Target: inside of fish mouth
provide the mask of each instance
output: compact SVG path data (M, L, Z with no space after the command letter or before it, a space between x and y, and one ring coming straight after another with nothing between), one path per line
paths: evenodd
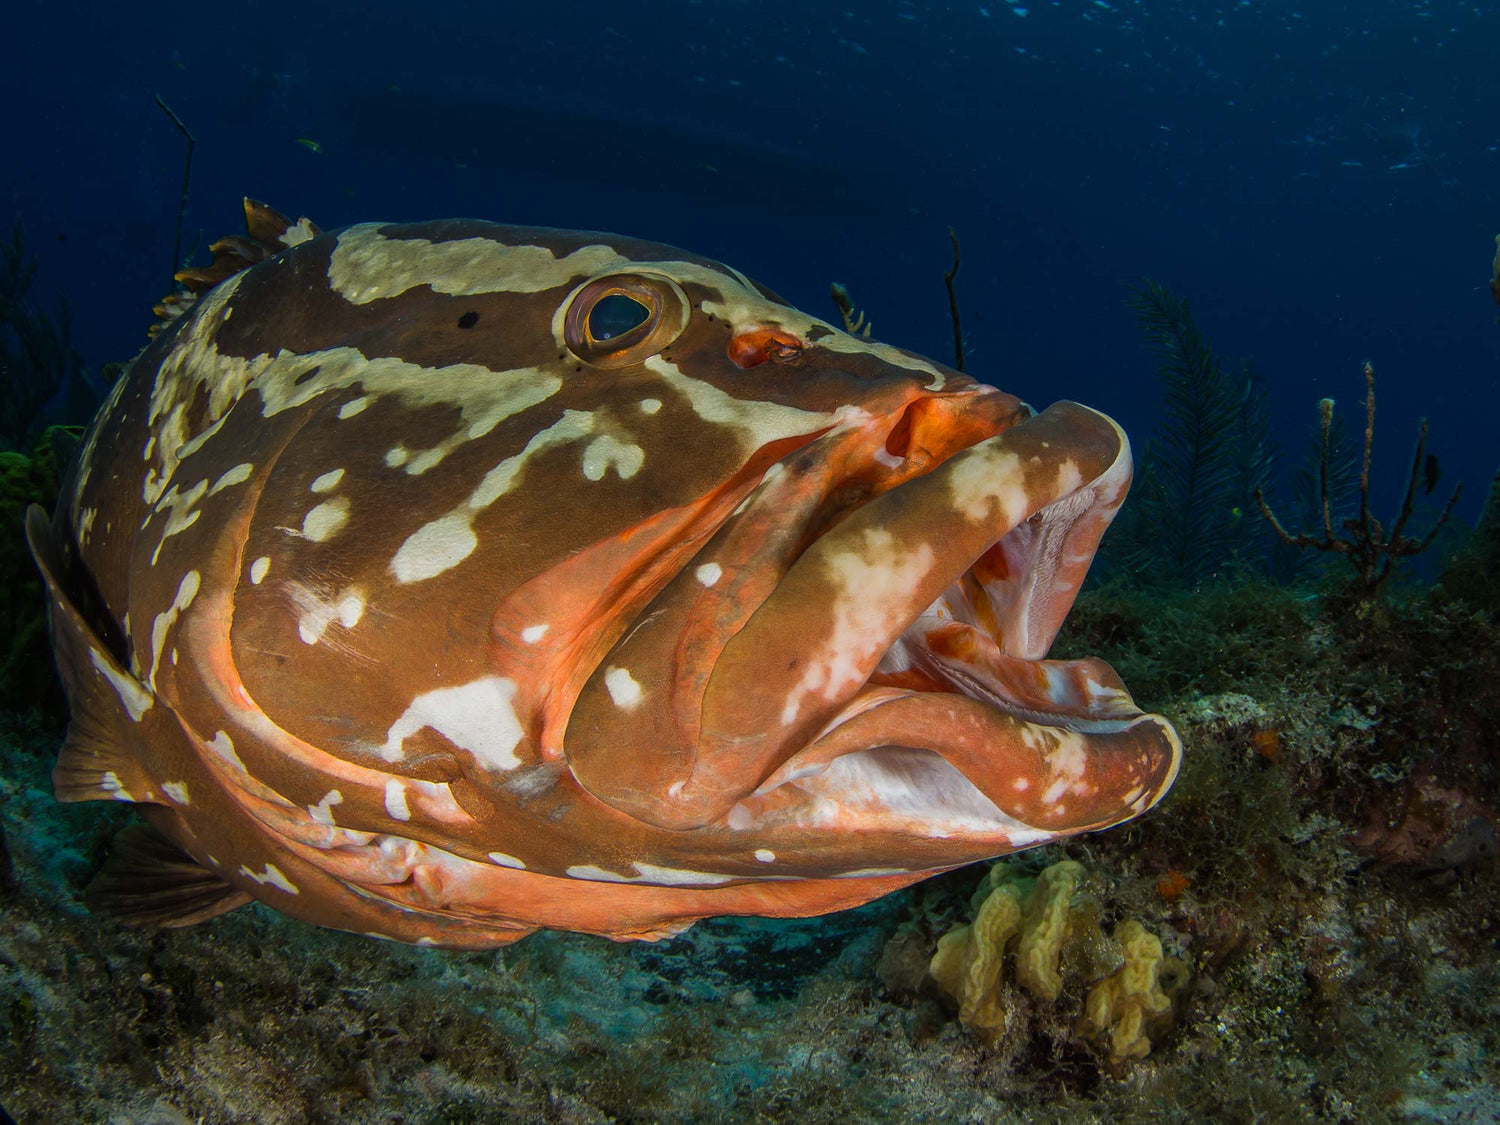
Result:
M945 691L980 700L1021 720L1082 730L1097 721L1113 722L1122 707L1134 711L1127 691L1109 666L1095 659L1062 661L1047 659L1045 652L1033 658L1006 651L1004 619L1031 610L1027 594L1007 614L991 597L995 572L1004 573L1006 552L1025 559L1032 565L1050 571L1049 559L1033 557L1018 540L1033 535L1049 520L1067 520L1067 507L1077 505L1077 499L1064 497L998 538L985 553L963 572L892 641L866 685ZM1030 575L1029 589L1051 584L1052 574Z
M975 624L958 621L943 612L941 598L891 644L866 687L901 686L927 691L950 692L986 703L994 709L1031 723L1084 732L1096 723L1114 724L1113 706L1128 698L1105 665L1095 660L1060 661L1032 660L1002 654L988 632ZM936 620L947 633L968 641L965 654L939 653L922 631Z

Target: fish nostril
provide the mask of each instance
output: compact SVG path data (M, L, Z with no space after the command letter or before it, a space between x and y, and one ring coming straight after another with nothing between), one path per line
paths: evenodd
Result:
M796 363L800 361L804 347L803 342L792 334L767 327L754 327L736 332L730 338L727 348L728 358L742 369L748 369L770 361L782 364Z

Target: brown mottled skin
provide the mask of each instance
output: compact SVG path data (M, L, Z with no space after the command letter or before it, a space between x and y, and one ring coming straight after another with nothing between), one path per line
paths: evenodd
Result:
M1177 771L1177 739L1165 721L1140 713L1106 665L1043 659L1129 480L1129 449L1108 419L1068 402L1035 416L1016 399L917 356L846 336L709 260L632 238L457 220L286 236L292 243L207 293L138 357L97 419L49 530L34 516L28 529L52 597L54 645L75 715L56 775L62 799L129 799L203 870L195 904L130 909L133 869L114 872L118 913L167 925L199 920L251 897L313 923L460 948L497 945L544 926L651 939L716 914L806 915L852 906L953 866L1130 818L1157 801ZM669 341L645 354L571 336L561 311L600 276L667 297L643 325Z

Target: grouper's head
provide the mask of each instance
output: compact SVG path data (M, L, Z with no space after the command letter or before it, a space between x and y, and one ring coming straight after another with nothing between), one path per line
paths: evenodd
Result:
M1110 825L1149 809L1172 783L1181 748L1168 722L1139 711L1113 671L1099 660L1049 661L1046 655L1131 480L1129 443L1110 418L1068 401L1035 415L1015 398L922 357L851 334L790 307L735 270L665 247L602 236L525 232L526 286L446 300L449 315L492 369L530 368L553 390L506 445L504 497L473 479L394 553L394 569L426 574L455 566L455 539L486 569L514 569L518 544L531 576L499 597L489 636L492 668L514 685L520 724L545 759L563 761L582 789L613 809L660 828L796 833L808 853L855 835L877 869L956 862ZM370 231L364 251L374 263L387 233Z

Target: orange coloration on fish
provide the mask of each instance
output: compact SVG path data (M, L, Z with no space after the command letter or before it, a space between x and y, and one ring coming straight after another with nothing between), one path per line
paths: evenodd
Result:
M1047 660L1047 652L1131 479L1130 447L1112 420L1069 401L1035 414L1016 398L912 353L850 334L788 306L732 268L669 247L617 236L455 221L362 225L327 233L249 203L250 237L217 243L215 265L184 276L198 296L163 309L175 318L126 371L97 415L53 519L33 508L26 531L50 593L52 641L74 714L54 777L61 799L134 801L151 826L126 833L88 899L135 923L185 925L254 899L306 921L406 941L477 949L547 927L654 940L714 914L811 915L856 905L943 870L1126 820L1155 805L1176 777L1181 745L1167 721L1141 711L1104 662Z

